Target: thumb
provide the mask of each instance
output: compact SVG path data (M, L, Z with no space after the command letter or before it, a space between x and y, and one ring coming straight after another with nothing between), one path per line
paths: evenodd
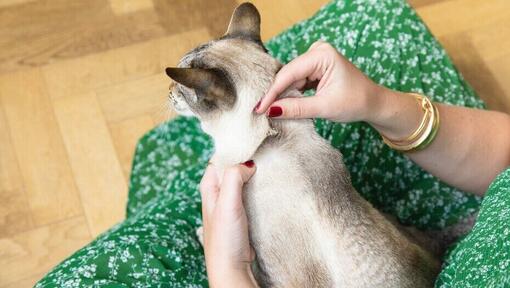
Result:
M220 198L219 200L225 204L232 207L238 207L242 206L242 192L243 186L253 175L256 169L252 160L247 164L241 164L230 167L225 169L221 186Z
M276 118L314 118L319 117L320 110L318 98L317 100L315 96L313 97L285 98L275 101L270 107L267 114L269 117Z

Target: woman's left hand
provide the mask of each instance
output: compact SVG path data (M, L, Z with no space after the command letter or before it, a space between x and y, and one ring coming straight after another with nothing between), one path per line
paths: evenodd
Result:
M243 185L251 178L255 171L253 160L237 165L225 169L221 182L218 177L218 173L213 164L209 164L200 183L200 189L202 200L203 228L204 236L204 247L209 283L211 287L257 287L251 272L251 263L255 257L254 252L249 243L247 218L242 201L242 193Z

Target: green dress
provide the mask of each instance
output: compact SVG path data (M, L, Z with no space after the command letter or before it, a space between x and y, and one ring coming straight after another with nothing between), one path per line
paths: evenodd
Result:
M42 287L207 287L203 251L194 232L201 224L201 204L197 187L205 166L213 150L211 140L201 131L197 119L178 117L148 132L138 143L132 169L126 219L71 256L56 267L35 286ZM305 52L312 43L321 38L334 46L373 80L392 89L424 93L436 101L457 105L480 108L485 106L454 67L450 59L410 6L403 0L336 0L326 5L312 17L290 28L267 43L269 52L284 63ZM479 210L481 199L448 186L424 171L404 156L386 147L376 132L365 123L340 124L322 120L316 120L317 131L344 155L345 162L351 173L354 186L363 196L380 209L396 216L402 223L414 225L424 229L436 229L450 225ZM484 201L476 228L450 252L437 283L437 287L486 287L490 284L504 285L509 283L510 242L509 233L509 174L508 170L493 184Z

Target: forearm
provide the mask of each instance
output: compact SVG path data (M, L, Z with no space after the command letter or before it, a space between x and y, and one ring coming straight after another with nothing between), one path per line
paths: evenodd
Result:
M424 169L447 183L460 189L482 195L496 176L505 168L510 165L510 116L501 112L488 111L445 105L435 103L438 107L441 120L439 131L435 139L426 149L416 152L406 153L410 158ZM382 88L378 96L377 109L371 115L368 122L381 133L392 139L401 139L412 133L423 117L423 112L415 99L405 94Z

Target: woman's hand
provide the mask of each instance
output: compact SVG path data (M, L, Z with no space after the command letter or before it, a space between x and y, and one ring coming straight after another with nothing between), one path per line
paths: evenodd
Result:
M372 111L377 107L381 97L377 97L382 88L373 82L346 59L329 44L325 42L319 41L313 44L306 53L298 57L285 66L278 72L272 86L256 109L257 114L267 112L268 116L286 118L324 118L340 122L369 121L376 111ZM289 88L301 90L312 88L316 88L316 93L314 97L286 98L274 101L277 97Z
M404 139L413 133L419 125L423 117L423 110L415 98L407 94L379 86L367 77L330 45L320 41L313 44L308 51L283 67L277 75L271 88L255 109L256 113L267 113L269 117L290 118L323 118L341 122L366 121L380 133L391 139ZM479 110L440 104L436 103L441 119L440 127L436 138L426 149L407 154L410 159L432 174L449 184L462 190L482 195L497 175L510 165L510 115L498 112ZM302 90L316 87L316 95L312 97L288 98L276 100L279 95L291 88Z
M200 189L202 200L202 207L204 235L204 246L207 270L210 287L256 287L250 266L255 257L254 252L249 243L247 218L242 201L242 193L243 185L251 178L255 171L253 160L225 169L221 182L216 169L212 163L207 168L200 184Z

